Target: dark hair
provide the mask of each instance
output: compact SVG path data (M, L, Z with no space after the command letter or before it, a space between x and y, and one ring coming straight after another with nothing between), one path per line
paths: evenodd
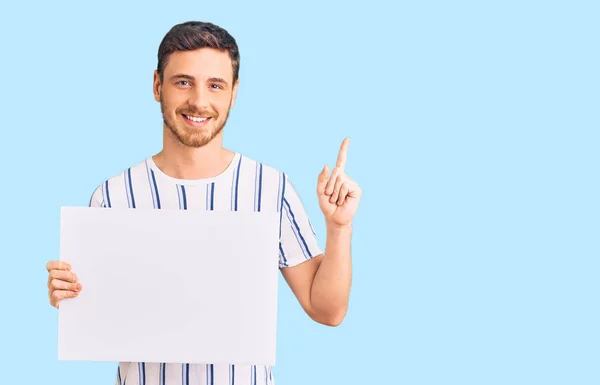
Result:
M158 51L158 63L157 70L162 81L163 77L163 71L167 64L169 55L177 51L189 51L204 48L212 48L223 52L227 51L232 62L233 78L233 83L235 83L239 76L240 56L238 47L234 38L224 29L214 24L206 22L190 21L173 26L165 36L160 44Z

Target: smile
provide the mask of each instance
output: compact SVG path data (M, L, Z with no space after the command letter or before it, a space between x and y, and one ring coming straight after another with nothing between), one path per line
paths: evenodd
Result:
M194 117L196 116L182 114L182 115L187 122L192 125L197 127L203 125L211 119L210 117Z
M196 117L189 115L182 115L187 119L196 122L203 122L209 119L211 118L206 118Z

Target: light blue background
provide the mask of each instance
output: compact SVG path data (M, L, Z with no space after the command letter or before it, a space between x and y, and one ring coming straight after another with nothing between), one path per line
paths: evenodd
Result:
M47 304L45 262L58 257L60 205L87 205L91 192L100 182L161 148L160 110L151 93L158 44L171 25L188 20L209 20L226 28L236 37L241 49L241 86L237 103L226 128L225 145L287 172L301 194L324 247L324 225L314 192L317 175L325 163L332 165L343 137L351 137L347 171L364 189L353 240L354 281L348 317L338 329L321 326L309 320L281 280L276 380L279 385L358 384L600 384L598 199L599 90L598 3L575 1L445 1L333 3L322 1L286 3L230 2L166 2L134 6L126 2L36 2L2 5L0 20L2 212L1 382L31 384L106 384L114 382L114 363L57 362L57 311Z

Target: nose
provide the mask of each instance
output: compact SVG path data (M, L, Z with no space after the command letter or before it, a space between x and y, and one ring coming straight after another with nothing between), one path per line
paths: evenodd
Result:
M200 110L205 109L209 106L208 100L209 96L208 90L201 86L197 86L190 90L190 95L188 101L190 105L195 107Z

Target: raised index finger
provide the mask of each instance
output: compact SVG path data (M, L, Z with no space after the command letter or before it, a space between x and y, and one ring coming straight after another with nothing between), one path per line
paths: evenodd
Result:
M345 138L342 143L340 147L340 149L337 160L336 167L338 167L343 170L345 168L347 156L347 151L349 144L349 138Z

